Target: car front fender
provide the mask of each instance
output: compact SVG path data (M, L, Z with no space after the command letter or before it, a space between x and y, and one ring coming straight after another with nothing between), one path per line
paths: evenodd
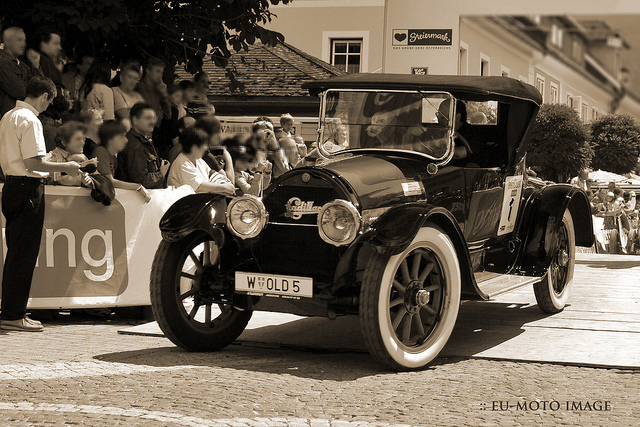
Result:
M586 193L577 187L566 184L553 184L533 193L527 203L518 235L523 244L523 251L518 268L523 273L534 275L541 275L545 273L550 263L551 254L545 250L546 231L549 225L552 227L552 233L557 233L561 225L564 212L568 209L572 216L575 232L575 241L577 246L591 246L594 242L593 225L590 206Z
M407 204L390 209L382 215L373 226L367 240L373 249L381 253L386 253L391 256L399 253L407 248L420 229L428 224L433 224L441 228L451 240L456 250L462 278L461 289L466 298L475 299L482 299L482 294L477 287L472 270L472 265L467 244L462 232L454 216L447 209L419 202Z
M224 196L207 193L188 195L180 199L171 206L163 216L159 225L163 239L170 242L177 241L196 231L204 231L213 237L221 247L224 240L224 233L221 229L220 224L224 224L227 204Z

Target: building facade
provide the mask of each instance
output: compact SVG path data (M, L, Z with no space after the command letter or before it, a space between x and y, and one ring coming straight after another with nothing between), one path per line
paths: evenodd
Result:
M452 4L450 13L439 9L437 13L459 17L459 34L453 36L459 55L447 57L458 66L449 68L462 75L501 75L515 78L535 86L541 93L545 103L562 103L571 106L586 123L608 112L630 114L640 120L640 99L624 85L625 77L620 58L629 47L622 37L601 21L581 21L568 16L466 16ZM297 0L288 5L272 7L276 17L269 28L283 33L287 41L302 50L348 72L386 72L393 64L385 64L385 41L393 32L387 25L390 5L398 2L379 0ZM419 67L406 67L400 72L413 73L429 73L429 69L440 69L437 63L418 59ZM432 10L407 8L400 13L413 14L432 14Z

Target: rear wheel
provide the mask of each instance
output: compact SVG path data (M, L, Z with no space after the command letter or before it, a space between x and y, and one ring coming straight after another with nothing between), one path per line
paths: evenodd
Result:
M364 275L360 296L360 320L364 341L373 357L387 367L398 370L417 369L425 366L438 355L448 340L456 321L460 303L460 272L457 255L451 240L440 228L429 226L420 230L410 245L402 253L392 256L376 254L368 262Z
M240 311L233 306L234 293L232 284L225 281L219 267L220 254L218 245L207 233L196 233L176 242L162 241L157 250L152 267L150 288L153 313L163 333L176 345L189 351L212 351L220 349L230 344L242 333L251 317L252 311Z
M543 312L550 313L556 313L563 310L566 304L572 283L575 264L575 232L571 214L567 209L563 216L561 225L556 236L553 235L553 231L550 225L547 230L547 235L545 239L550 244L546 251L551 251L551 262L545 275L540 282L534 284L534 292L539 307Z

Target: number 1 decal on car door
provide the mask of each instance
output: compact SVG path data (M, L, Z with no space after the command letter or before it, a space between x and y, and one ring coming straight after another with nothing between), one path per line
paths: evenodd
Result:
M517 176L510 176L506 177L504 185L504 191L502 209L500 217L500 221L497 234L498 236L512 232L514 229L521 198L523 183L523 178L522 174Z

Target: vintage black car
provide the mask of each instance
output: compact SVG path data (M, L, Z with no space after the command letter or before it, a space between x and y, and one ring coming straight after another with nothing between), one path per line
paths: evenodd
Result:
M564 309L572 282L576 245L591 246L594 240L588 199L582 190L565 184L547 184L526 174L526 142L542 99L536 88L513 79L500 77L358 74L307 83L303 86L322 98L316 165L291 170L274 181L261 197L241 196L226 202L218 195L197 194L178 201L167 211L160 224L163 236L154 261L151 279L152 308L161 329L177 346L194 351L217 350L230 344L242 333L254 310L282 312L308 316L359 315L364 340L373 357L389 368L403 370L423 367L437 356L452 333L462 299L486 300L517 287L532 285L540 310L551 313Z

